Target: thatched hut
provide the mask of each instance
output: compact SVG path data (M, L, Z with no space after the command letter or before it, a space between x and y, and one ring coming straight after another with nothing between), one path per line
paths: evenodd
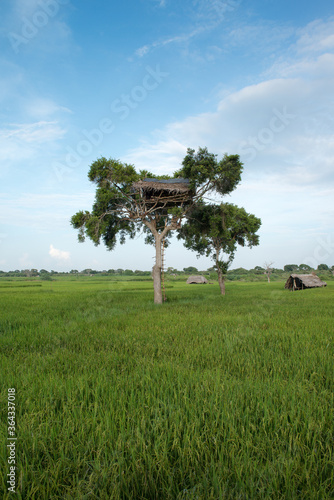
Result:
M314 274L291 274L286 283L284 288L291 290L300 290L312 288L321 287L327 286L327 283L320 280L318 276Z
M203 276L199 275L200 276L190 276L187 281L186 283L189 284L206 284L208 283L207 279Z
M190 183L188 179L179 178L169 179L164 179L146 178L137 182L133 183L133 188L134 192L138 192L147 204L154 205L159 204L165 206L174 206L191 200L193 193L190 187Z

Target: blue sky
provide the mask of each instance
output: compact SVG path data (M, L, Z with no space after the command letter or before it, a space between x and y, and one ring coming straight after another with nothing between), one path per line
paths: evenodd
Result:
M331 0L310 2L219 0L140 0L123 2L58 0L3 0L1 4L0 37L0 270L29 268L63 270L91 268L100 270L113 268L150 269L153 264L154 248L145 246L141 237L110 252L89 242L80 245L69 221L77 210L91 208L95 190L86 177L90 164L100 156L113 157L159 174L169 174L178 169L188 147L205 147L218 155L239 153L244 165L243 182L226 201L236 203L262 219L259 247L238 250L233 266L249 268L272 261L277 268L289 263L307 263L313 267L321 263L334 264L334 8ZM212 262L186 250L180 242L174 241L167 251L166 265L181 269L189 265L205 270Z

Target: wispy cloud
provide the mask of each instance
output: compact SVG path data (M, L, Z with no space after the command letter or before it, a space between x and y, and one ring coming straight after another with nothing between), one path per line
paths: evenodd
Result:
M294 39L295 30L292 26L270 22L266 22L262 21L255 24L247 24L247 21L243 21L236 26L233 26L223 34L224 48L226 51L234 47L242 47L246 54L253 51L263 54L270 53L271 55L275 50L279 48L281 52L283 44L290 42Z
M45 119L57 113L64 113L71 114L72 112L71 110L63 106L61 106L54 102L53 100L41 97L35 97L28 100L25 105L25 109L28 114L33 117L46 120Z
M327 51L334 51L334 16L325 21L319 19L310 23L304 28L298 30L299 37L295 47L297 53L304 54L317 53Z
M26 160L37 157L40 152L40 148L47 146L49 151L52 143L62 138L66 132L57 122L40 121L40 122L20 124L9 124L6 128L0 129L0 159L2 162L2 169L6 168L7 162Z
M334 16L327 20L318 20L310 23L297 31L297 39L286 48L264 74L264 76L271 77L280 75L280 77L288 77L297 73L306 75L310 78L316 79L323 76L325 73L333 75L334 73L333 57L334 53Z
M0 139L21 141L27 143L43 143L59 139L64 136L65 132L55 121L51 122L41 121L40 122L23 124L12 124L6 129L0 130Z
M153 50L159 48L172 44L186 43L187 42L198 35L203 32L208 28L204 27L199 27L188 33L182 34L156 41L150 44L142 46L135 51L135 55L139 57L143 57L144 56Z
M218 26L241 5L241 0L227 0L223 1L217 0L196 0L191 3L191 7L188 9L184 19L184 26L188 24L189 28L187 32L166 37L148 44L146 44L135 51L136 57L143 57L153 50L165 47L171 44L181 44L185 45L193 39L202 34L213 30ZM165 0L158 0L160 7L165 7Z

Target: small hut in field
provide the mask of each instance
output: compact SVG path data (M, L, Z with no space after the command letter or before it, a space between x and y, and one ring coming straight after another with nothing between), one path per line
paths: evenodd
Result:
M206 284L208 283L207 279L203 276L190 276L187 281L186 283L189 284Z
M133 183L133 188L134 192L138 192L145 201L146 205L153 205L167 207L172 207L177 206L191 200L193 193L190 187L190 180L181 178L167 179L146 178L137 182Z
M320 279L317 275L313 274L304 275L300 274L291 274L286 283L284 288L291 290L300 290L312 288L323 287L327 286L327 283L320 280Z

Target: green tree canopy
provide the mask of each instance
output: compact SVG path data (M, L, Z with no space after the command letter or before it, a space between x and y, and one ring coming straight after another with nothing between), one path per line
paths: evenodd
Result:
M299 266L299 270L302 271L311 271L312 269L309 265L305 264L300 264Z
M196 267L190 266L182 269L185 273L194 274L192 273L197 273L198 271L198 269Z
M189 179L193 190L197 193L197 197L210 191L214 191L220 195L224 195L228 194L234 190L241 179L241 174L243 169L243 165L240 161L239 155L229 155L225 154L219 162L216 155L208 152L206 148L199 148L197 154L194 149L188 149L187 154L182 163L182 168L174 174L177 177L181 177Z
M292 272L298 270L299 268L299 266L297 265L285 265L284 267L284 271L288 272Z

